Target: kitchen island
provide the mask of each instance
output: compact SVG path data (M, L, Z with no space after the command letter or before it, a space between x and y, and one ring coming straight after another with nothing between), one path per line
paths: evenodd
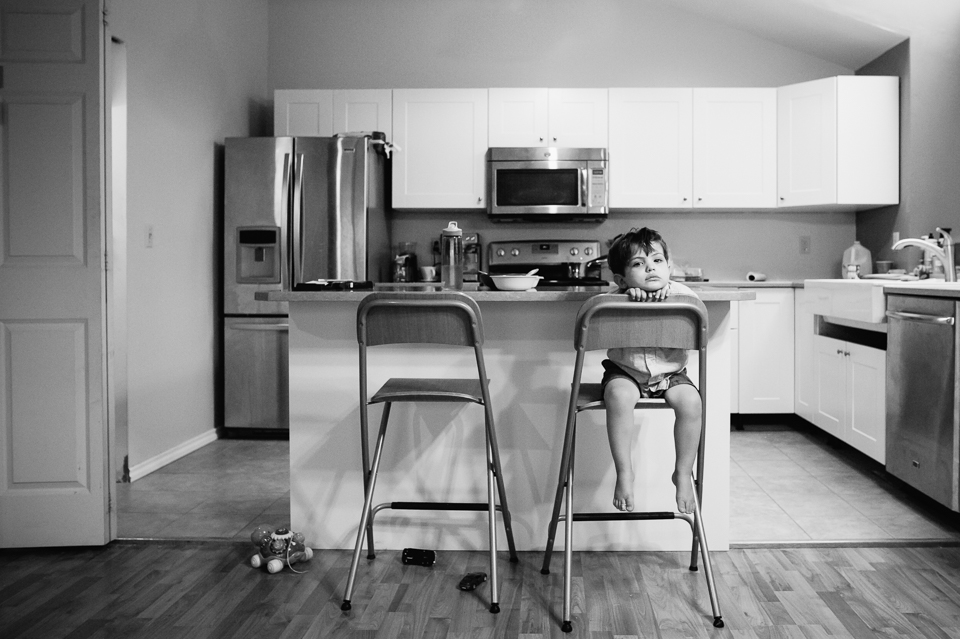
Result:
M573 348L574 319L581 304L602 290L509 292L467 291L480 305L485 334L484 351L507 494L518 550L543 550L557 484L565 418L575 356ZM359 425L359 393L356 309L365 292L277 292L260 294L271 300L289 302L290 442L291 525L315 548L353 548L363 502ZM472 404L398 404L393 408L374 504L406 500L485 501L483 409ZM730 301L752 299L754 293L709 287L697 290L709 313L707 439L703 513L711 549L724 550L729 548ZM439 550L472 550L486 548L486 513L382 510L374 519L377 548L418 547ZM674 510L672 410L638 412L641 428L635 451L637 510ZM680 520L645 522L586 522L576 525L576 547L581 550L690 550L690 527ZM372 392L389 377L474 377L473 350L399 346L370 349L369 387ZM581 509L612 510L614 472L601 411L589 411L579 418L576 500ZM602 351L588 356L585 380L593 369L598 382ZM381 407L370 408L371 444L375 438ZM691 377L696 379L696 359L691 357ZM498 526L501 548L506 548L502 526Z

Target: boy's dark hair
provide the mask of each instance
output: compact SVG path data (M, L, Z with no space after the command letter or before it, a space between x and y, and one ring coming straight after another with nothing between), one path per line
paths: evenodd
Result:
M613 274L624 275L627 264L641 247L647 255L651 252L653 243L658 243L663 251L664 257L669 258L668 248L666 243L657 231L645 227L640 229L635 228L617 237L608 252L608 265Z

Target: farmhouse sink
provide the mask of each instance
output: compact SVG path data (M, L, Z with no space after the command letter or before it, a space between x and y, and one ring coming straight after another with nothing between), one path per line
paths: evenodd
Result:
M883 292L884 286L905 283L900 281L873 279L816 279L804 281L804 289L812 296L813 314L869 323L885 323L885 300Z
M960 290L960 282L946 282L940 279L909 280L905 281L881 279L814 279L804 281L804 289L812 296L813 314L869 323L886 323L885 313L886 303L884 295L884 287L935 288L939 289Z

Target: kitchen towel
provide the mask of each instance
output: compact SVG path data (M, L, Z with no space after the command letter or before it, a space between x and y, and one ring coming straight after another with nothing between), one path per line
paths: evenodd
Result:
M746 278L749 282L750 281L764 282L767 278L766 274L752 271L747 273Z

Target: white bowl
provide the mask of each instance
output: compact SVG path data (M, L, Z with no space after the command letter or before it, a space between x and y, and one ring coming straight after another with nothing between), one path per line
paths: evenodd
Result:
M509 274L505 275L490 275L498 290L507 291L525 291L535 288L537 284L542 277L538 275Z

